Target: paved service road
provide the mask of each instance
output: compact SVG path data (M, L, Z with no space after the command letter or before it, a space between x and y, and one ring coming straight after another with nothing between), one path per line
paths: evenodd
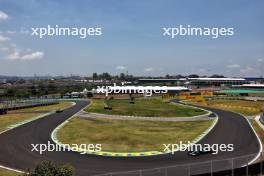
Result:
M49 160L58 163L69 163L75 167L76 175L80 176L84 176L100 174L111 172L116 172L161 167L180 164L196 163L205 161L223 159L257 153L259 151L260 145L257 138L248 123L246 119L237 114L230 112L221 110L209 109L219 116L219 120L215 127L200 143L217 144L234 144L235 151L231 152L221 152L216 155L204 155L196 157L187 156L186 152L178 152L174 155L169 154L157 156L141 157L110 157L90 155L83 155L73 152L47 152L41 155L39 153L31 151L31 144L47 144L47 141L51 141L50 135L54 128L86 106L90 103L86 101L76 101L76 105L67 109L60 113L53 114L21 126L6 132L0 135L0 165L21 170L25 170L35 168L36 164L43 160ZM179 167L166 170L167 175L186 175L189 171L184 167ZM208 164L202 164L191 167L191 174L211 171ZM221 170L230 167L230 161L224 161L214 164L214 170ZM241 166L248 162L244 159L237 160L234 166ZM155 171L151 171L148 175L149 176L163 175L160 170ZM131 176L134 174L125 174L123 173L118 176L123 176L127 175ZM255 157L252 156L247 159L251 160ZM144 171L142 176L147 175L147 171L145 175Z

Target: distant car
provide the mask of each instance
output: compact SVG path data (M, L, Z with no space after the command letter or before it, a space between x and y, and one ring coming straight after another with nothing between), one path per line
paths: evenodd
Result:
M104 109L108 110L112 110L112 107L110 106L104 106Z
M207 154L211 154L214 152L212 150L208 150L210 151L206 150L203 149L201 150L189 151L188 154L190 156L197 156Z
M64 111L60 109L59 109L55 111L57 112L55 113L60 113Z

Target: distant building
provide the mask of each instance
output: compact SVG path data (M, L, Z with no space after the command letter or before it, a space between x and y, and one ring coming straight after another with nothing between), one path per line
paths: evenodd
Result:
M141 83L147 83L154 84L161 83L159 84L166 83L171 83L171 84L187 86L187 85L191 86L202 87L216 87L225 86L240 85L249 83L249 81L243 78L181 78L179 79L139 79L138 82Z
M245 77L245 79L251 83L264 83L264 78L262 77Z
M89 92L86 88L81 92L75 92L67 93L62 96L62 98L80 98L87 97L87 93Z
M138 79L138 83L141 84L149 84L147 83L156 84L169 84L180 85L184 85L186 83L187 79L186 78L174 79L159 78L161 79L152 78L154 79Z
M264 90L264 84L241 84L243 85L239 85L233 86L233 88L248 89L249 89Z
M249 83L250 82L243 78L188 78L189 84L194 86L201 87L207 87L214 86L216 87L225 86L240 85Z

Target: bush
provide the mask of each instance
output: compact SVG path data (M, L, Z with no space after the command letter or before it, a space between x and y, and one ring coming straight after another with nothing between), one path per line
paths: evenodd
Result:
M48 161L44 161L37 165L34 171L29 173L30 174L24 174L24 176L73 176L73 168L69 165L65 165L59 166L53 163Z

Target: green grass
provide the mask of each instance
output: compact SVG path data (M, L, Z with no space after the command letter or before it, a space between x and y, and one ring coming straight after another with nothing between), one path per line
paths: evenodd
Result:
M155 98L150 99L138 98L139 99L135 99L135 104L131 104L130 105L129 100L108 100L106 101L107 105L112 107L114 109L110 110L105 110L104 107L105 103L104 100L94 99L92 102L91 106L86 109L87 112L116 115L138 116L155 117L187 117L205 114L206 112L202 110L185 106L175 104L166 102L161 99Z
M37 112L40 111L47 111L47 112L55 110L60 109L66 108L71 106L71 103L69 102L61 102L58 104L38 107L23 109L11 111L9 111L9 113L5 115L0 115L0 132L5 130L11 125L21 122L25 120L30 119L37 116L44 114L46 112Z
M21 176L22 174L17 172L11 171L4 169L0 168L0 176Z
M179 143L181 141L185 142L190 141L194 139L211 126L212 122L211 120L207 121L179 122L169 122L147 121L114 120L104 119L88 120L75 117L60 130L57 135L60 142L67 144L102 144L102 150L105 151L122 152L151 151L149 150L163 151L164 147L163 144Z

